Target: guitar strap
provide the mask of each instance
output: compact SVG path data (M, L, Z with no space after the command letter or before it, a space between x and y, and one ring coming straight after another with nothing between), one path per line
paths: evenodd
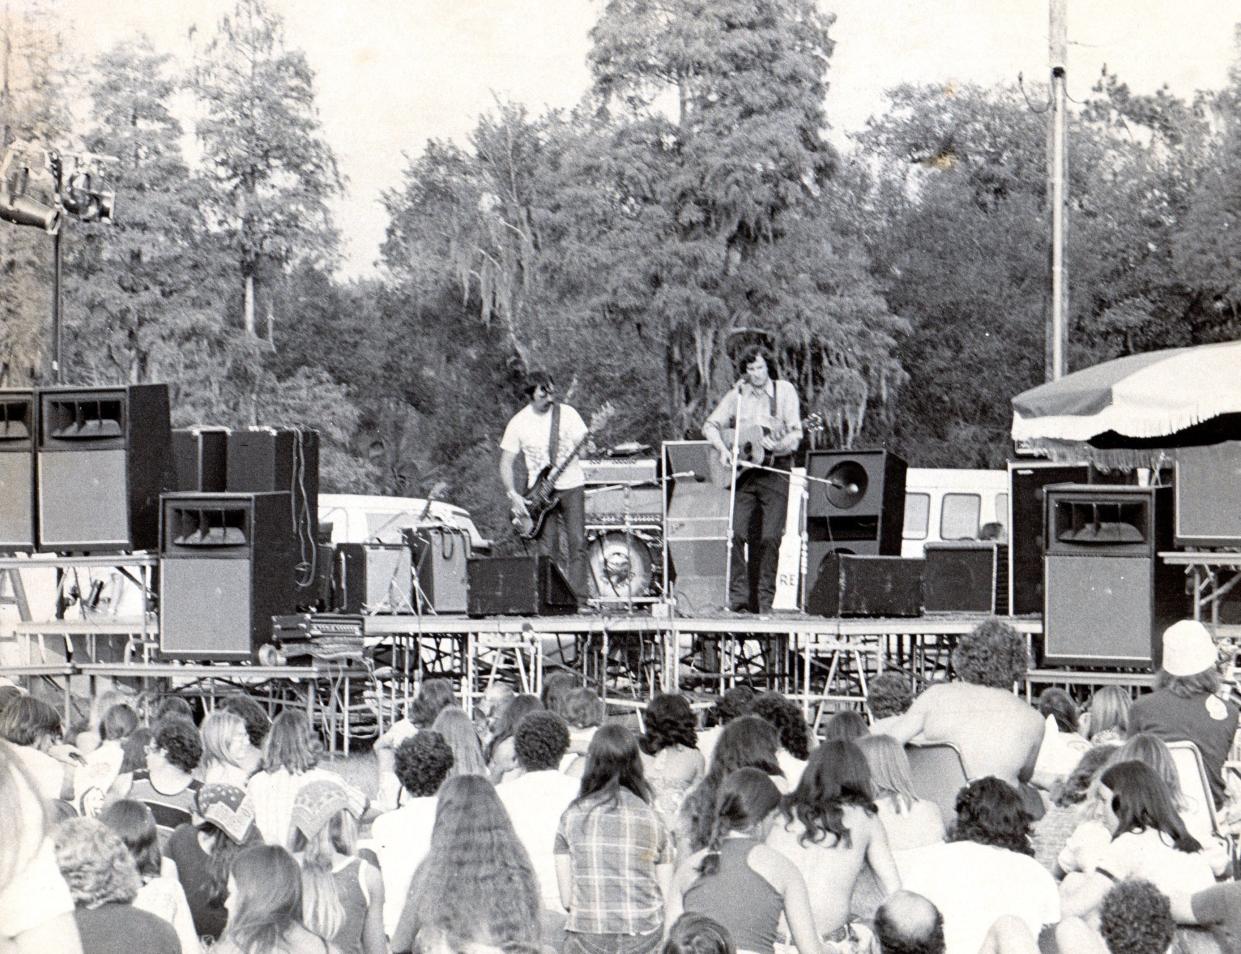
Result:
M552 405L548 452L549 465L554 468L556 464L556 456L558 451L559 437L560 409L559 402Z

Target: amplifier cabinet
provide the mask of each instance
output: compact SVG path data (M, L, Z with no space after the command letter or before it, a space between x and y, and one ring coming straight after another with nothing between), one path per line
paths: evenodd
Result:
M870 556L831 552L824 557L820 565L817 579L807 601L807 613L829 617L916 617L921 615L923 575L925 560L887 556Z
M992 615L1003 614L1007 608L1000 606L1000 595L1006 591L1007 582L1001 568L1006 569L1006 561L1000 558L1008 552L1005 545L990 541L964 541L956 542L928 543L925 547L925 567L923 585L924 608L928 612L966 612Z
M414 576L418 584L417 596L423 610L439 613L464 614L468 610L470 539L467 532L451 527L404 528L402 535L412 554Z
M575 612L578 604L571 588L559 567L550 556L472 558L468 562L469 589L468 614L473 617L516 615L521 616L555 615Z

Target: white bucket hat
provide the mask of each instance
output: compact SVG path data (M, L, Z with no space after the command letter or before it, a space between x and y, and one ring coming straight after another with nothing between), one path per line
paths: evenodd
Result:
M1193 676L1215 667L1217 660L1217 650L1211 634L1203 624L1195 620L1180 620L1164 631L1162 669L1174 677Z

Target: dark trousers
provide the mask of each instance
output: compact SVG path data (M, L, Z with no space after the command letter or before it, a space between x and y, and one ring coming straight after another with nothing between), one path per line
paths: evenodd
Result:
M738 476L735 493L729 602L731 609L766 612L771 609L775 594L779 549L785 526L789 488L789 475L763 471L747 471ZM750 597L750 581L751 563L757 569L758 606L753 606ZM746 543L749 547L750 563L746 559Z
M536 542L540 553L550 555L566 572L566 577L580 601L588 598L587 574L588 570L584 505L584 488L580 487L556 492L560 503L549 513Z

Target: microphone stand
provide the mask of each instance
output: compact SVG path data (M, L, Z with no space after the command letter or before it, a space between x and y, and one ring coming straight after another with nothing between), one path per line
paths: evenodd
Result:
M731 609L731 580L733 557L734 523L737 482L740 468L738 459L739 441L742 425L742 412L741 391L744 382L744 378L735 386L736 402L734 417L734 430L730 458L731 478L730 476L729 505L727 526L725 576L724 585L725 589L723 606L727 609Z

